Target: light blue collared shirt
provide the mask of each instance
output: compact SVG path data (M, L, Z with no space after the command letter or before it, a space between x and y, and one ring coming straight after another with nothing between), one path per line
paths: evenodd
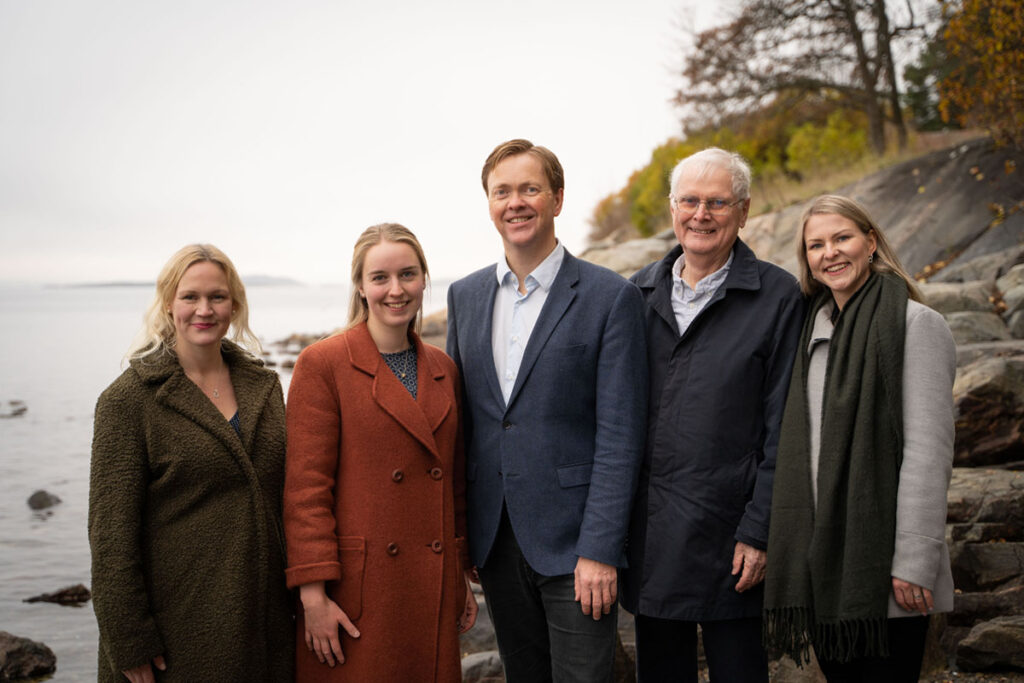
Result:
M498 284L492 321L492 350L496 372L506 405L516 381L526 346L563 260L566 251L559 242L551 253L525 278L526 294L519 293L519 282L504 258L499 260L496 270Z
M721 268L698 281L695 288L690 288L681 276L685 263L685 254L681 254L672 266L672 276L673 284L671 298L671 302L680 336L685 333L689 326L697 316L707 305L717 290L724 282L730 269L733 259L734 251Z

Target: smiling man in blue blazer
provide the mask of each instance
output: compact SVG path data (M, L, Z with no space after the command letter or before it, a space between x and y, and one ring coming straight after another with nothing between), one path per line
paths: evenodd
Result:
M524 139L500 144L488 157L481 173L491 217L503 241L505 258L456 282L448 290L448 351L460 369L463 385L467 466L469 546L491 613L508 682L611 681L616 631L617 574L624 561L626 532L644 446L647 391L647 369L642 298L638 289L614 272L572 257L556 239L554 221L563 206L564 174L555 154Z

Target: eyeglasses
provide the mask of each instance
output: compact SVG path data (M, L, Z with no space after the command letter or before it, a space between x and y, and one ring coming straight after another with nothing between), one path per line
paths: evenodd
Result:
M683 213L694 214L702 204L708 213L714 215L721 215L727 213L730 208L744 201L743 199L730 202L726 199L716 198L701 199L691 196L686 196L682 197L673 197L672 200Z

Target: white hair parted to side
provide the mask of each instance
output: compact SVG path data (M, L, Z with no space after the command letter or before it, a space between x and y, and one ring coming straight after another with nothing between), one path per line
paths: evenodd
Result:
M670 178L670 198L675 195L678 182L683 172L689 170L695 171L698 179L702 178L713 170L723 169L728 171L732 179L732 191L736 200L748 200L751 181L751 170L749 165L741 155L715 147L710 147L693 154L679 161L672 171Z

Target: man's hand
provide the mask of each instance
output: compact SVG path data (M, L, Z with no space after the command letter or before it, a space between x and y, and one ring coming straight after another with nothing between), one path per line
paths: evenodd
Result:
M755 586L764 579L766 568L766 552L741 542L737 542L735 546L731 572L733 576L742 573L735 587L736 591L741 593Z
M586 558L580 557L574 572L575 582L575 600L581 603L582 612L586 615L592 615L594 620L599 620L602 615L609 614L614 605L617 598L617 567Z

